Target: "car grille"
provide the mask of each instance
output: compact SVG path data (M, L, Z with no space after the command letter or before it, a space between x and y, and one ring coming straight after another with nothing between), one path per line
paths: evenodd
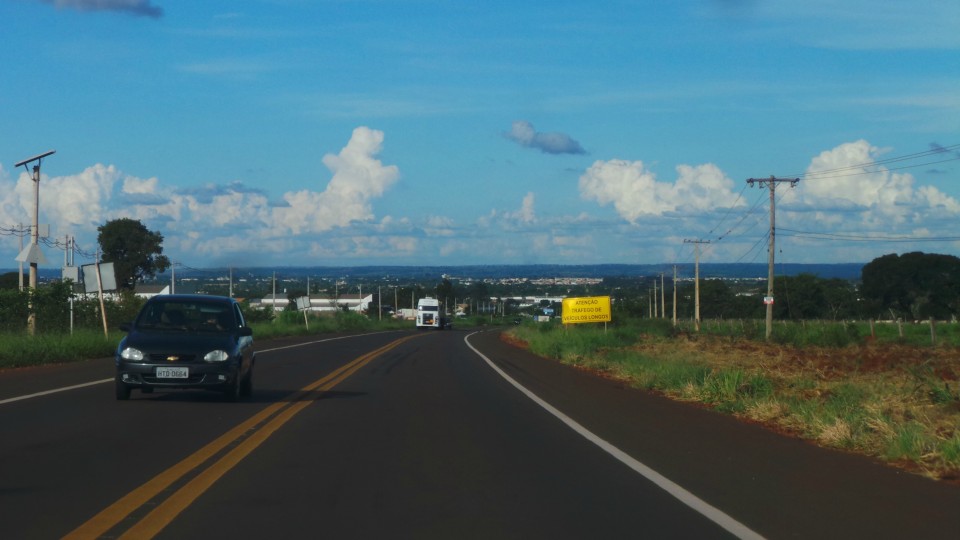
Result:
M174 385L195 384L200 383L204 380L205 374L194 374L185 379L158 378L152 375L147 375L145 374L140 376L144 382L151 384L167 384Z
M164 354L150 354L149 356L151 361L157 363L172 362L170 363L183 362L194 362L195 355ZM168 359L173 356L178 358L175 360L170 360Z

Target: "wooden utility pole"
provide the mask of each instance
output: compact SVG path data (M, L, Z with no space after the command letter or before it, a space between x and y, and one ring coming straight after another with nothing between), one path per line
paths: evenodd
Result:
M700 305L699 282L699 267L700 245L710 243L710 240L686 240L685 238L684 243L691 243L695 245L695 328L698 333L700 330L700 324L701 320L700 315Z
M661 283L661 310L660 312L661 318L666 318L665 301L665 292L664 277L664 273L660 273Z
M654 285L652 299L653 309L652 318L659 318L660 315L658 307L659 308L657 300L657 282L655 277L654 281Z
M674 327L678 326L677 325L677 268L675 264L673 267L673 313L672 322Z
M777 184L789 181L790 187L794 187L799 182L799 178L792 179L771 177L767 179L757 179L751 178L746 181L752 187L756 182L761 188L765 187L769 188L770 202L770 217L768 265L768 286L767 295L764 300L766 307L766 327L765 338L769 342L772 332L773 308L775 245L775 192Z

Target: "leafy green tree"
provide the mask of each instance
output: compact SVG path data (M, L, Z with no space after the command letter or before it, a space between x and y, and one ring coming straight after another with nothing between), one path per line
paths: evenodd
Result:
M170 260L163 254L163 236L158 232L151 231L138 220L123 218L109 221L98 228L98 242L102 251L101 261L113 263L118 289L133 290L138 282L147 277L152 277L170 267Z
M911 252L903 255L891 254L880 257L865 265L862 271L862 294L867 304L868 313L872 316L882 316L888 312L898 317L917 319L936 318L947 319L960 313L960 258L948 255Z
M444 278L441 283L436 286L436 295L442 306L445 306L448 310L452 305L454 294L454 288L452 284L448 279Z
M14 289L19 290L19 286L20 280L18 272L8 272L0 275L0 289Z

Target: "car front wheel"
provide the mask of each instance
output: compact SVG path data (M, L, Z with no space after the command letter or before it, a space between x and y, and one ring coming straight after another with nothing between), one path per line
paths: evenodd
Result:
M242 380L239 391L240 395L244 397L248 397L252 394L253 388L253 371L252 366L246 376Z
M118 375L115 380L115 394L117 400L128 400L130 396L131 390L130 386L124 383L120 379Z
M224 397L227 401L231 402L235 402L239 400L241 393L241 383L238 376L224 390Z

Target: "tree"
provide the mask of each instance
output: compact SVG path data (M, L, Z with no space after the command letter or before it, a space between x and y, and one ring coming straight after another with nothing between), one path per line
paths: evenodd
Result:
M890 254L878 258L865 265L862 271L862 293L869 306L871 314L879 316L886 312L915 319L924 319L931 317L947 319L960 313L960 258L948 255L913 252L902 255Z
M132 291L137 283L148 277L152 277L170 267L170 260L163 254L163 236L158 232L151 231L138 220L123 218L109 221L98 228L98 241L102 252L101 261L113 263L115 276L118 288Z
M8 272L0 275L0 289L15 289L19 290L20 278L18 272Z
M449 310L452 302L453 292L454 288L451 282L447 278L443 278L442 282L436 286L436 291L437 297L441 304L445 309Z

